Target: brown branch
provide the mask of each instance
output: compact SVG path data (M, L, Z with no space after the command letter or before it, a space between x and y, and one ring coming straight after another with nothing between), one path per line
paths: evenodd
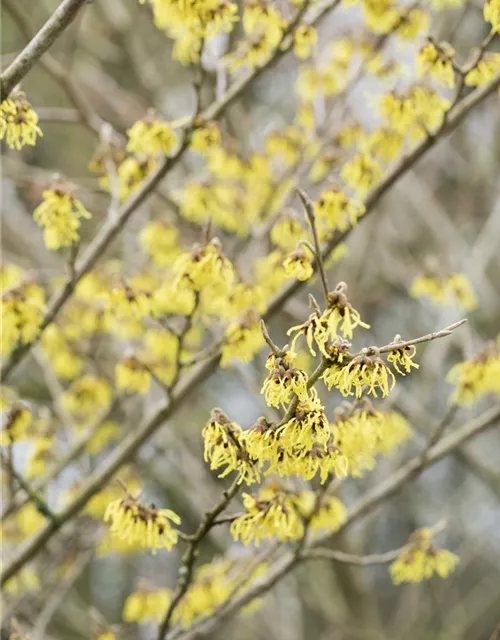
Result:
M194 566L196 560L198 547L202 541L216 522L217 517L226 507L239 490L239 478L236 478L228 489L224 491L222 497L218 502L206 515L189 544L188 548L183 557L181 566L179 570L179 574L176 591L174 595L158 631L157 640L163 640L167 633L176 610L178 606L188 590L193 578Z
M79 10L83 7L87 0L64 0L49 19L23 50L2 74L0 80L1 100L5 99L45 52L50 48L55 41L71 23L75 18Z

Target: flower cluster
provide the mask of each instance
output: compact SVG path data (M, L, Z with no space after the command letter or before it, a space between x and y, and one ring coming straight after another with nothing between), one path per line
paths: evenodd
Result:
M2 412L4 415L2 429L0 436L0 445L4 446L27 439L29 436L30 430L33 420L32 412L26 407L17 403Z
M64 408L69 412L79 418L86 418L105 408L110 404L112 397L112 390L108 382L103 378L88 374L74 381L68 389L63 394L62 401Z
M499 0L487 0L484 4L483 13L485 21L490 23L492 32L496 33L500 33L500 4Z
M37 140L37 136L44 136L38 124L38 117L23 91L15 91L7 98L0 103L0 140L5 138L9 147L13 149L20 150L23 146L28 145L34 146Z
M464 80L466 85L474 87L476 86L480 86L494 79L494 78L500 71L500 53L485 53L475 67L467 73Z
M380 103L380 113L389 126L413 139L418 139L436 130L441 126L445 112L449 109L451 103L433 90L417 85L413 85L404 94L393 91L382 96Z
M168 123L158 119L153 114L149 114L145 119L137 121L127 132L128 136L127 150L140 160L148 159L150 156L167 155L173 149L176 143L176 136L172 128Z
M135 622L141 624L149 622L159 623L164 618L171 601L171 591L165 588L159 589L150 587L147 585L140 585L137 591L129 595L125 601L122 615L125 622Z
M449 372L447 376L447 381L454 383L458 386L452 396L452 401L460 405L466 405L474 402L483 396L489 393L500 394L500 337L497 342L490 342L487 346L485 350L472 360L467 361L456 364Z
M338 530L346 520L347 514L345 507L339 499L333 496L323 496L318 503L314 493L309 491L297 492L289 491L273 483L261 488L258 495L243 494L243 502L245 513L234 520L230 529L234 539L239 539L245 544L252 542L258 546L262 540L276 538L281 541L296 540L301 538L304 532L304 525L306 521L310 521L311 530L321 530L327 532L333 532Z
M369 356L364 351L352 358L348 364L335 363L324 372L323 379L330 390L334 386L345 396L356 395L359 399L365 391L377 397L377 389L381 392L382 397L386 397L395 384L395 376L379 355Z
M330 357L328 350L328 344L329 340L352 338L353 330L358 326L369 328L367 324L361 321L360 315L351 305L347 297L347 285L341 281L333 291L328 294L328 309L322 314L316 310L306 322L289 329L288 335L295 334L291 346L292 352L300 335L305 335L308 348L311 354L315 357L314 342L318 347L321 353L326 357ZM342 359L339 354L340 362Z
M407 440L410 436L410 428L406 420L398 413L393 411L383 412L376 410L366 399L359 407L355 408L349 406L338 408L335 413L335 417L331 427L336 443L343 453L348 462L348 472L351 477L361 477L365 471L373 469L376 463L376 458L378 454L389 455L400 444Z
M136 356L131 356L119 362L116 366L115 372L116 376L116 385L118 389L124 389L131 393L135 393L146 394L149 389L151 381L151 374L148 368Z
M204 440L204 459L211 462L211 469L216 470L223 466L227 467L218 477L224 477L233 471L239 471L239 481L251 484L260 479L259 470L255 460L250 456L245 445L246 434L238 424L229 420L225 414L219 409L213 409L211 418L201 432Z
M260 326L259 316L252 307L249 311L242 315L241 319L229 325L225 331L222 349L221 366L226 366L233 358L237 358L245 362L249 362L262 347L264 343Z
M458 557L449 551L436 548L432 542L432 532L428 529L421 529L416 531L410 536L408 549L404 550L398 558L390 566L390 574L395 585L404 582L417 583L429 579L435 574L442 578L446 578L455 568L459 561Z
M454 273L445 277L421 276L415 278L410 289L410 295L414 297L419 297L428 296L434 303L444 306L451 304L456 304L466 311L474 310L477 306L478 302L470 281L465 274L459 273Z
M142 505L129 495L124 498L115 500L107 506L104 516L104 520L110 523L110 529L111 533L121 538L131 545L140 548L151 549L154 555L158 549L166 548L170 551L178 540L178 534L172 527L171 523L180 524L181 520L177 514L169 509L158 509L153 505Z
M149 0L153 13L154 22L158 29L164 30L168 36L174 40L173 57L183 64L195 63L199 61L203 40L208 37L217 35L219 33L228 33L233 29L233 24L238 18L237 14L238 9L236 4L223 0L198 0L188 3L179 3L174 0ZM139 0L140 4L145 4L146 0Z
M0 351L2 355L8 355L14 348L20 344L32 342L37 336L43 320L46 304L44 290L37 284L33 282L25 282L2 293L1 308L1 344Z
M79 219L84 218L91 219L91 215L79 200L74 197L72 187L61 182L43 192L43 201L34 211L33 218L44 230L44 240L48 249L57 250L63 247L67 247L78 241L80 237L78 232L81 223Z
M307 401L308 395L308 391L307 387L308 377L306 373L292 366L293 361L296 357L295 353L288 351L280 355L271 354L267 359L266 366L270 373L265 380L261 392L265 398L267 405L279 408L281 405L284 409L295 395L302 401Z
M455 76L453 64L453 60L455 53L454 49L447 43L442 43L438 46L432 42L428 42L420 51L417 57L417 68L419 75L429 74L440 83L452 89L455 84Z
M359 219L365 212L365 208L363 204L348 197L338 190L331 189L322 193L319 200L314 203L314 208L321 237L336 230L343 232L352 226L356 225Z

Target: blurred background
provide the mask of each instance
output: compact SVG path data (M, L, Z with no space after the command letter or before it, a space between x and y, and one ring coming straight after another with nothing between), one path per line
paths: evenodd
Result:
M346 280L351 301L371 329L355 337L354 347L388 343L397 333L408 339L439 329L467 315L469 322L449 338L424 345L418 350L419 371L401 380L386 404L404 414L413 428L413 439L361 478L347 481L338 494L348 505L425 446L425 439L447 413L453 387L444 380L452 364L477 355L500 330L500 112L497 94L474 110L453 134L430 151L347 237L348 254L327 269L330 285ZM498 428L487 432L429 470L335 541L335 547L359 555L400 547L414 530L446 518L448 525L438 542L460 556L460 564L451 579L394 587L386 566L361 568L317 561L296 571L271 590L255 612L230 620L210 636L214 638L272 638L278 640L333 639L488 640L500 618L500 436ZM98 116L122 134L152 106L170 120L193 112L195 71L172 60L172 42L153 25L150 8L131 0L92 0L51 50ZM155 627L121 624L123 603L142 578L157 586L174 587L182 549L157 554L96 555L93 549L104 528L87 515L53 539L37 561L43 588L4 597L4 613L13 613L39 638L69 639L92 638L98 624L116 625L119 639L154 638ZM90 240L106 217L110 199L88 166L99 144L99 133L82 123L62 86L38 64L21 84L40 118L44 135L37 145L16 153L2 146L2 263L15 263L46 282L64 272L62 256L47 250L31 215L54 172L79 185L78 196L94 216L84 227L83 242ZM203 461L201 430L214 406L247 428L267 410L259 391L265 374L263 353L249 365L236 363L207 377L137 455L134 468L149 500L182 514L184 531L194 530L208 506L216 501L223 485ZM244 157L263 149L266 135L292 123L298 103L293 88L301 62L289 54L254 83L227 110L219 122L232 150ZM160 192L138 209L108 253L123 261L124 273L133 273L145 263L138 246L138 232L147 221L161 216L176 222L187 247L202 236L204 228L181 218L173 196L188 183L204 180L203 167L196 158L186 157L167 177ZM432 14L431 32L437 40L449 40L462 58L487 35L480 1L468 1ZM431 300L409 297L410 284L430 266L443 273L464 272L478 297L478 308L467 313L457 307L437 307ZM2 62L4 67L26 43L26 32L15 14L25 16L24 28L36 30L59 4L52 0L15 0L2 6ZM393 85L368 75L347 93L324 134L333 139L350 118L368 128L376 120L375 97ZM40 409L53 405L53 381L36 359L30 356L8 381L25 401ZM358 12L340 10L323 20L319 28L319 53L340 37L364 38L364 26ZM85 453L48 485L47 500L56 507L69 488L95 468L109 449L96 456ZM286 330L309 317L307 289L300 290L270 323L271 335L278 344L286 343ZM125 432L134 426L162 394L159 388L120 403L111 416ZM216 62L238 33L214 41L203 59L208 76L201 98L209 105L221 80ZM200 562L208 562L232 545L230 553L239 558L252 551L232 543L227 527L216 527L201 549ZM399 82L411 81L417 43L388 42L383 55L404 65ZM240 255L238 237L216 229L228 256L249 261L267 251L265 236ZM96 349L98 365L109 372L124 346L118 341ZM449 427L450 431L484 411L494 400L490 398L458 411ZM54 458L66 452L75 435L59 430ZM330 417L342 398L335 391L322 394ZM15 452L21 470L30 453L26 445ZM319 189L306 178L300 184L315 198ZM62 580L55 569L65 562L70 567ZM279 1L275 4L286 14L291 8Z

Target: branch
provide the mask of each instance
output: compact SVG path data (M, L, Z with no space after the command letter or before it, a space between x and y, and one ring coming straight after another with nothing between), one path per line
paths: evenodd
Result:
M2 74L0 78L0 87L2 100L6 99L14 88L30 70L39 59L50 47L75 18L78 12L88 0L63 0L54 13L23 50Z
M1 462L3 467L11 474L13 478L26 493L36 507L38 511L48 519L54 522L57 522L57 516L52 511L41 497L24 478L21 474L19 474L2 453L1 456Z
M382 347L369 347L367 351L375 353L385 353L390 352L410 346L432 341L439 338L446 337L452 334L454 330L466 323L468 319L463 319L452 324L437 332L434 332L418 338L405 341L394 341Z
M171 622L176 609L185 595L192 581L194 570L194 566L197 555L197 551L201 542L216 523L217 516L223 511L238 491L240 486L239 482L239 478L236 478L228 490L224 491L222 496L218 503L206 514L204 519L189 544L188 548L183 557L181 566L179 570L179 574L176 591L158 631L157 640L163 640L168 631Z

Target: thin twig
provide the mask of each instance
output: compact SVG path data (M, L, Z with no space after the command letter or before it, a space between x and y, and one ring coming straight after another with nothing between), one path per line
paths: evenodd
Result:
M329 289L324 265L322 251L318 236L315 218L314 207L312 202L306 193L301 188L296 188L297 193L302 203L311 228L314 242L315 251L314 251L317 263L317 269L320 275L323 288L323 292L325 297L325 304L328 306Z
M36 507L38 511L48 519L56 523L58 522L58 517L48 506L39 494L31 486L27 480L20 474L19 474L6 458L3 453L0 453L0 457L2 465L12 476L13 478L25 492Z

